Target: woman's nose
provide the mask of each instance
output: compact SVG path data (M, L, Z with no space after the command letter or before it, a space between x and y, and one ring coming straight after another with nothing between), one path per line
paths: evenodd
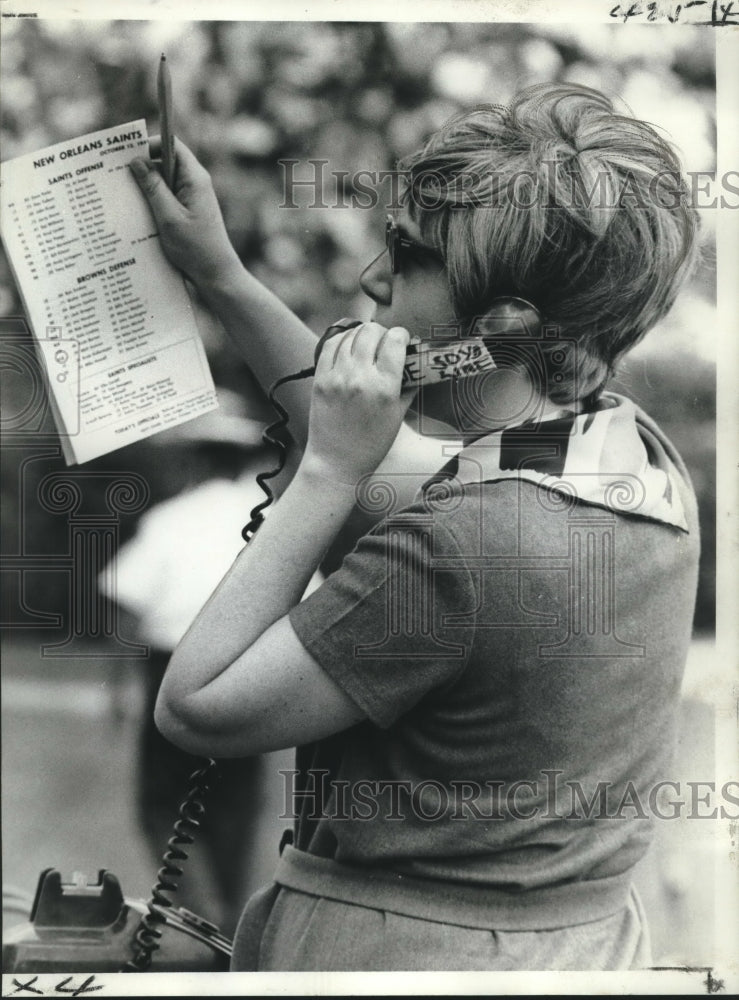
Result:
M389 305L392 297L392 279L387 252L383 250L365 269L360 276L359 282L363 292L376 302L385 305Z

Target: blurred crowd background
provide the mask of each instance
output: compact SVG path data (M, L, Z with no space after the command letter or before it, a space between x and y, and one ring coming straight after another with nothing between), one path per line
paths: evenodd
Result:
M715 170L715 77L712 33L698 28L649 25L550 25L463 23L308 23L25 20L2 22L2 158L7 159L98 129L142 118L157 134L156 71L160 52L166 52L173 78L176 131L211 172L231 238L245 264L317 332L342 315L368 316L369 303L358 290L358 273L382 247L384 204L368 209L350 207L352 187L335 176L390 169L453 113L481 102L503 103L518 87L540 81L573 81L594 86L624 101L636 115L661 127L679 148L687 171ZM715 213L704 210L703 262L671 313L632 354L614 383L655 417L683 454L694 480L700 503L703 551L695 624L697 636L709 636L714 626L715 528ZM34 458L22 443L3 452L3 553L17 553L21 534L27 555L64 554L69 544L66 515L54 514L33 500L39 480L64 466L61 458ZM91 511L103 512L107 475L121 471L138 473L149 486L149 509L213 473L196 460L202 445L180 440L176 459L148 440L87 464L85 501ZM19 673L84 673L81 665L39 656L40 646L65 633L65 623L38 631L33 616L69 614L69 579L65 572L40 571L26 576L21 594L15 581L5 602L17 602L27 617L26 626L5 631ZM241 397L242 415L264 421L269 415L267 403L216 323L202 329L215 383ZM312 177L309 159L326 159L325 207L285 208L284 171L277 161L296 160L295 177ZM22 307L4 256L0 252L0 317L8 317L2 329L19 336ZM21 411L28 388L23 372L11 368L2 373L6 412ZM25 857L35 859L19 815L6 814L13 844L19 844L8 879L16 882ZM118 542L132 538L144 509L118 517ZM18 609L4 607L4 620L23 624ZM17 766L27 765L34 748L26 742ZM51 419L45 415L38 433L54 435ZM145 892L147 876L132 876L135 890ZM24 809L36 808L25 787ZM105 674L114 690L118 673ZM95 639L104 654L104 637Z
M457 111L483 101L504 102L520 85L549 80L569 80L595 86L623 99L636 115L663 128L680 149L687 171L715 170L715 107L712 33L689 27L590 25L580 29L550 25L376 23L128 22L63 21L3 22L2 57L2 158L9 158L104 127L145 117L151 134L157 134L156 71L159 54L165 50L172 71L177 132L210 170L232 240L246 265L318 332L342 315L367 316L369 302L358 290L358 273L382 246L385 187L373 209L350 208L351 189L336 181L336 173L387 170ZM714 368L716 339L713 238L716 213L706 209L704 216L704 264L670 315L632 355L621 374L620 385L643 405L675 440L691 469L701 504L704 545L696 627L713 627L714 577ZM252 410L263 415L263 405L230 345L215 327L205 329L207 351L216 382L253 398ZM285 209L285 171L277 161L293 159L296 180L316 176L308 159L326 159L323 208L307 207L313 193L303 190L295 198L304 207ZM155 499L178 491L173 470L150 465L146 443L117 452L112 460L123 468L144 468ZM0 259L0 316L20 315L23 311L4 258ZM32 532L41 547L52 544L58 527L40 514Z

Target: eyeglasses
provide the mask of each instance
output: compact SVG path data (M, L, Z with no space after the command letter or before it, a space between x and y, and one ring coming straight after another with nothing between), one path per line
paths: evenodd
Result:
M443 260L441 256L436 250L408 238L402 235L394 218L389 214L386 219L385 241L390 263L391 271L394 275L400 273L404 250L412 250L417 254L421 254L434 259L443 264Z

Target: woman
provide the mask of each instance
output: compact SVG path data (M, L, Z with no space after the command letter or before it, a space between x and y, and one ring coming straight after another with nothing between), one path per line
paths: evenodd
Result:
M668 309L695 257L695 221L673 152L650 126L615 113L607 99L590 89L555 84L524 91L508 107L481 108L448 124L405 164L408 181L402 208L388 226L387 251L369 265L360 282L376 305L373 321L339 333L324 343L312 388L296 382L287 402L304 451L300 467L265 524L238 558L172 657L160 691L155 720L166 737L189 752L229 758L297 745L298 769L290 786L296 841L283 851L274 882L248 904L235 940L234 969L621 969L649 964L648 937L630 873L650 842L647 804L665 772L694 605L698 548L695 500L682 462L654 424L627 400L602 389L616 362ZM180 144L175 196L147 163L133 165L171 259L187 274L236 338L263 384L311 364L316 338L242 268L227 239L206 173ZM407 345L439 344L440 330L458 362L457 340L481 333L491 360L483 370L414 390L401 387ZM365 529L354 551L315 593L301 603L306 583L348 518ZM378 514L377 486L393 498Z

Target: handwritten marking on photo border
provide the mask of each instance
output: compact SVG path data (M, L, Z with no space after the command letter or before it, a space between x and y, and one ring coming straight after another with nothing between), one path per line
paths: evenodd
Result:
M716 27L722 27L739 24L739 0L729 0L725 2L718 0L690 0L686 3L667 3L655 1L651 2L635 2L627 4L618 4L610 9L609 16L627 23L633 19L640 19L652 23L661 22L678 23ZM710 10L710 16L706 19L706 15Z

